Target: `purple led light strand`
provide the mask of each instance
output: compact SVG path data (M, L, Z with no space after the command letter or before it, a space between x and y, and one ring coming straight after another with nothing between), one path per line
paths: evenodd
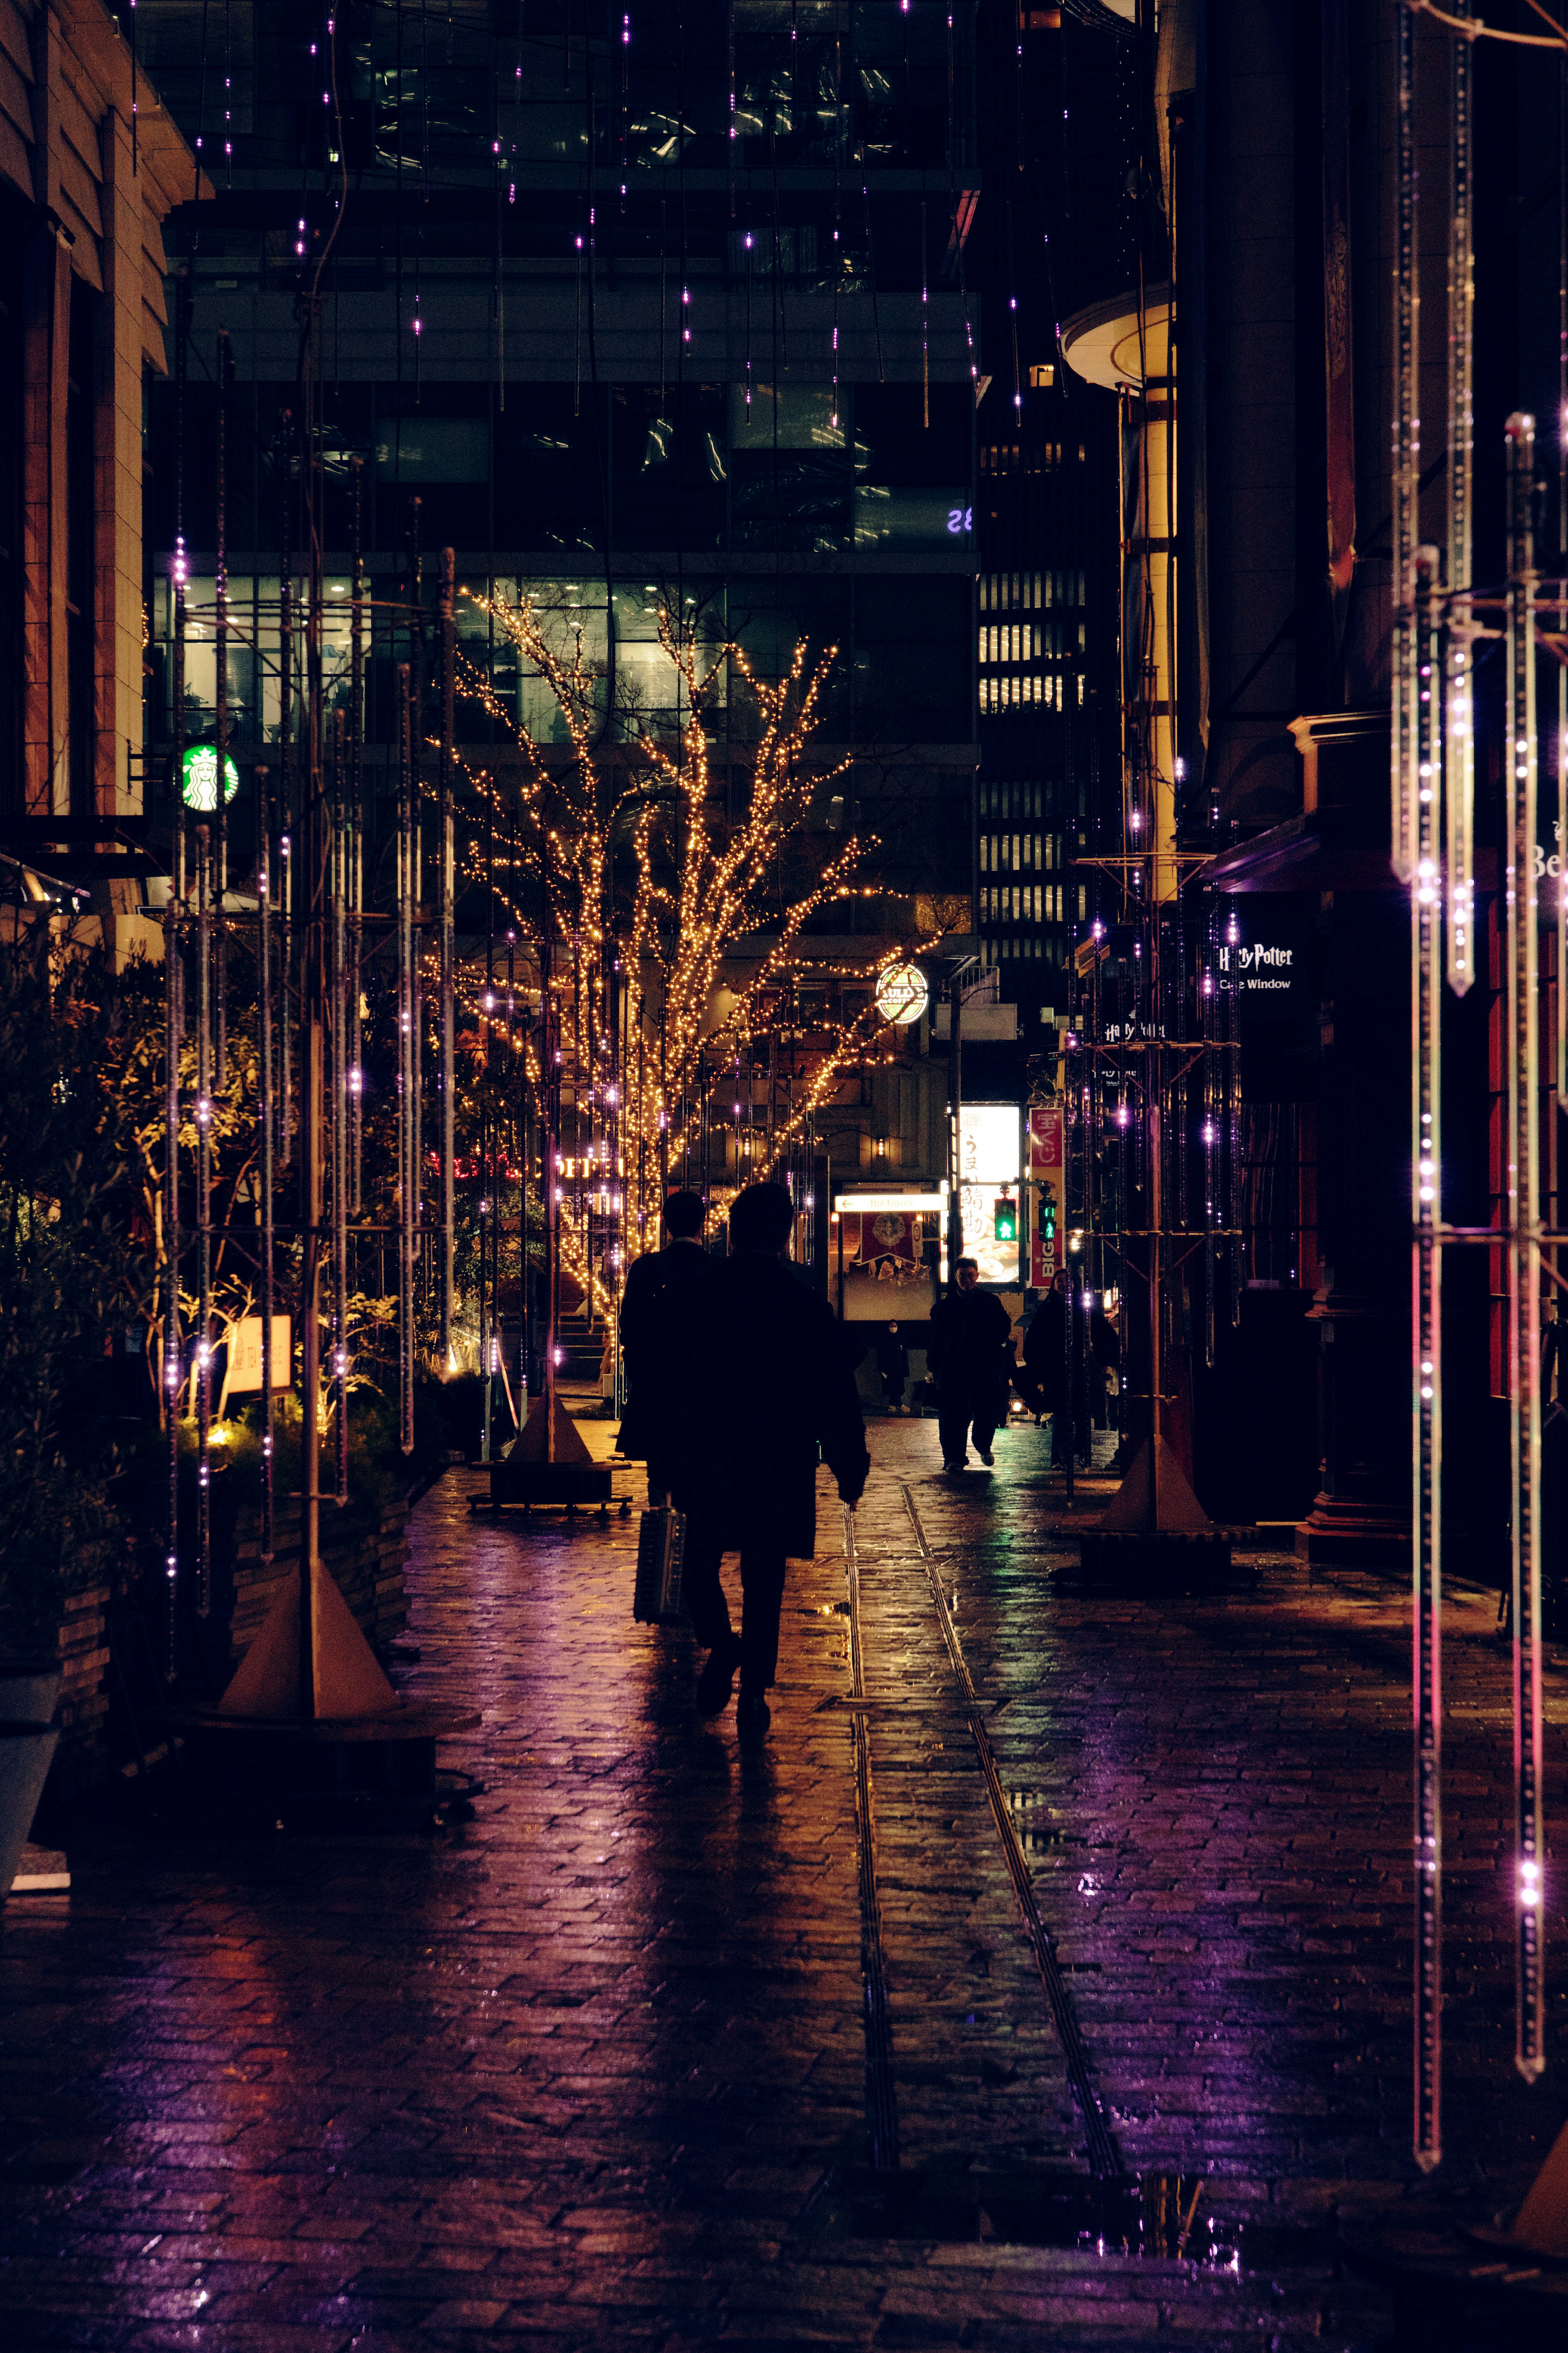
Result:
M1422 2170L1432 2170L1441 2158L1441 1560L1440 1194L1436 1123L1440 1100L1441 892L1437 860L1442 683L1436 548L1417 550L1415 604L1417 702L1416 873L1411 892L1411 1142L1413 1411L1415 1442L1412 1451L1414 1843L1414 2155Z
M1445 654L1446 712L1445 723L1447 976L1454 994L1466 995L1475 977L1474 898L1474 755L1472 670L1474 638L1469 593L1472 584L1473 355L1474 275L1473 241L1474 165L1471 132L1472 53L1469 42L1458 39L1452 44L1453 169L1448 290L1448 438L1447 620Z
M1542 1736L1541 1560L1540 1245L1537 893L1536 876L1538 753L1535 705L1535 573L1531 517L1534 418L1517 412L1508 419L1508 699L1505 747L1507 798L1507 1012L1509 1048L1509 1292L1511 1353L1510 1451L1513 1477L1512 1547L1516 1907L1516 2067L1528 2081L1538 2077L1544 2068Z
M1392 459L1393 522L1392 726L1391 730L1392 863L1399 881L1409 885L1415 867L1415 807L1410 786L1411 745L1415 733L1413 586L1414 537L1417 511L1420 437L1417 380L1419 302L1415 221L1415 98L1414 25L1411 9L1401 1L1395 18L1396 101L1394 318L1395 415Z
M261 1317L261 1520L259 1547L264 1565L273 1560L274 1527L273 1317L275 1307L275 1105L272 913L271 805L268 766L258 764L254 772L258 846L257 885L258 901L258 1052L257 1119L260 1237L259 1300Z

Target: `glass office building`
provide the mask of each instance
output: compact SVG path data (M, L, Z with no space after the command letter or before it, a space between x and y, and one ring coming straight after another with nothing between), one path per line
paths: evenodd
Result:
M878 833L876 877L888 890L969 900L974 886L976 395L982 321L965 251L977 199L971 13L761 0L590 10L504 0L350 0L331 12L286 0L207 11L195 0L141 0L142 54L216 183L216 197L170 223L186 388L154 386L150 405L150 738L169 738L168 577L177 532L190 553L193 610L210 606L216 552L216 358L223 329L235 369L226 417L226 549L232 613L266 607L280 572L277 491L308 311L327 487L325 571L346 596L355 505L372 595L388 608L433 578L435 551L453 545L460 588L531 599L602 666L613 725L675 714L675 673L658 645L658 607L676 605L714 648L733 640L760 677L780 676L798 643L837 649L812 756L847 768L823 788L821 826ZM548 743L559 725L546 696L472 598L458 605L468 649L490 660L501 701ZM738 664L715 676L707 715L716 777L740 790L758 721ZM277 723L264 670L234 644L227 676L237 757L260 758ZM366 677L370 760L391 734L395 643L378 628ZM210 635L195 626L187 659L187 733L215 696ZM328 632L325 659L346 661L346 629ZM469 704L464 728L496 733Z

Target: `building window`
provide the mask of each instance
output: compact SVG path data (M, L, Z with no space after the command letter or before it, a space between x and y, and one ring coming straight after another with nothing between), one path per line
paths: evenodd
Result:
M979 681L979 707L982 717L1005 711L1031 705L1059 710L1066 708L1068 681L1058 676L1034 675L984 677ZM1082 679L1079 679L1079 702L1082 702Z

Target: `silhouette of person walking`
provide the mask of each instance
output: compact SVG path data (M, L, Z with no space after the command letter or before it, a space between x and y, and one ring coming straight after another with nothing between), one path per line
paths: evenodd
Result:
M898 1323L892 1322L879 1329L875 1345L877 1369L882 1382L887 1406L892 1414L901 1413L910 1371L909 1353Z
M938 1383L939 1432L944 1472L957 1472L965 1468L971 1427L978 1458L987 1467L993 1463L991 1446L995 1425L1005 1404L1010 1366L1011 1324L1007 1311L995 1293L980 1291L978 1262L971 1256L957 1261L957 1287L932 1310L928 1359Z
M861 1411L843 1335L826 1302L799 1281L785 1260L795 1208L784 1186L763 1182L744 1187L730 1208L731 1256L717 1266L704 1305L703 1392L687 1419L671 1482L672 1499L687 1516L683 1589L697 1637L710 1651L699 1681L696 1704L708 1716L722 1713L740 1672L737 1727L742 1738L759 1738L771 1722L765 1694L774 1680L787 1558L810 1558L816 1541L816 1477L818 1444L837 1480L841 1499L853 1507L863 1492L869 1465ZM722 1555L738 1549L743 1601L741 1633L734 1633L720 1572Z
M626 1365L627 1398L618 1439L619 1451L626 1458L647 1461L650 1503L668 1494L688 1412L697 1356L704 1336L702 1311L717 1268L700 1241L706 1209L700 1194L683 1189L667 1197L662 1213L667 1246L639 1257L629 1269L620 1308L620 1333Z

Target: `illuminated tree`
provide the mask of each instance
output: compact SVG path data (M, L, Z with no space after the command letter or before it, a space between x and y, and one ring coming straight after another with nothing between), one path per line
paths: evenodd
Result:
M668 1172L684 1166L713 1079L755 1056L760 1041L801 1030L791 1011L803 978L869 984L864 1010L816 1026L810 1049L793 1051L786 1102L771 1104L764 1135L739 1176L752 1182L781 1168L847 1071L889 1058L887 1029L875 1006L875 979L887 965L932 946L936 934L890 938L883 927L863 961L826 965L806 955L807 925L834 902L882 897L861 880L875 837L853 835L826 850L811 820L826 787L848 765L815 766L808 754L837 648L813 656L802 638L776 682L762 676L737 641L704 639L700 616L663 596L656 612L665 695L654 711L588 649L583 625L530 599L474 598L537 681L564 744L544 744L477 659L459 660L459 682L505 731L521 756L518 784L470 766L475 818L465 864L471 881L491 880L548 995L551 1018L530 1039L529 1076L535 1088L560 1080L626 1235L647 1234ZM709 730L728 692L752 700L757 724L739 785L715 783ZM563 1233L563 1261L598 1304L611 1287L580 1234ZM491 1020L468 976L468 1003Z

